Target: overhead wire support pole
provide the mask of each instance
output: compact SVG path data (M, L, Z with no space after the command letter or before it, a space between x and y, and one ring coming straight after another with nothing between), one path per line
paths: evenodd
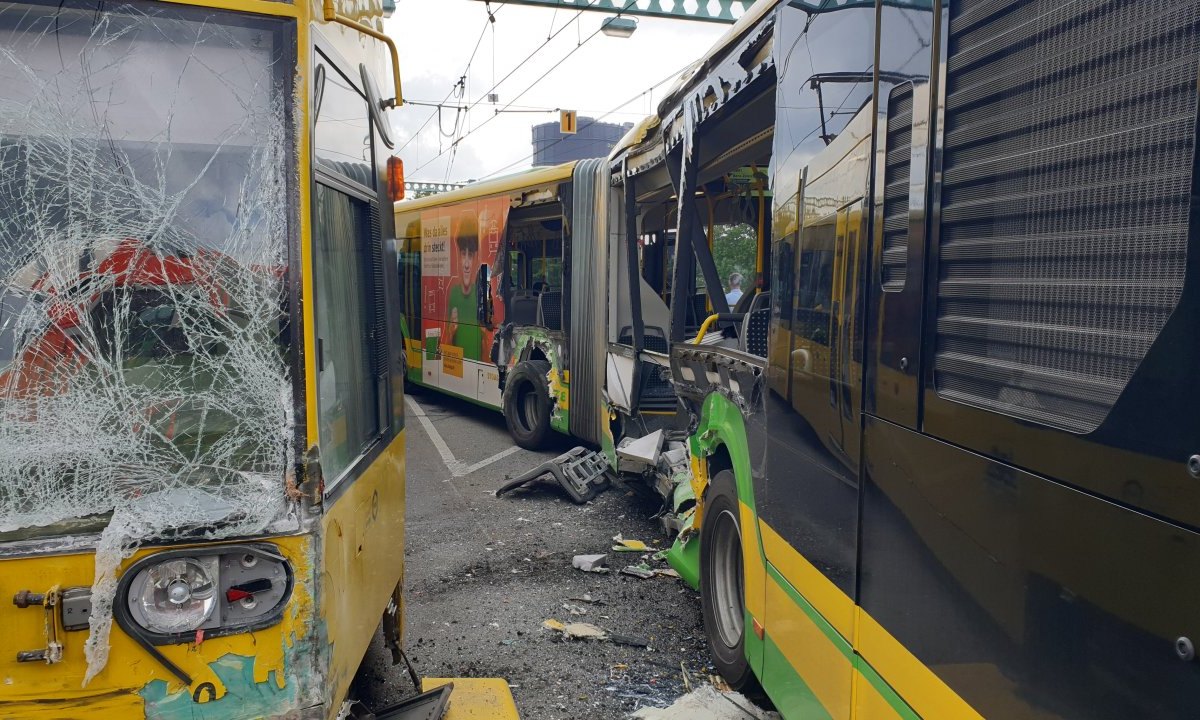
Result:
M709 2L703 1L696 3L695 9L689 11L683 2L674 2L669 10L664 7L663 0L652 0L644 10L637 7L623 8L624 0L595 0L590 4L585 0L489 0L492 2L532 6L557 9L574 9L615 14L700 21L727 24L733 24L747 8L752 4L752 0L716 0L718 6L715 12L709 10Z

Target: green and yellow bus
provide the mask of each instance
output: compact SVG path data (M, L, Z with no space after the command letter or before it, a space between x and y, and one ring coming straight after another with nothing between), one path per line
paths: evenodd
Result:
M389 110L401 102L396 50L383 34L380 4L347 2L24 0L0 3L0 370L0 697L0 718L332 718L344 716L352 680L379 626L398 657L403 620L405 453L399 303L391 215Z
M712 659L732 686L767 695L785 718L1069 719L1189 718L1200 700L1195 644L1200 634L1200 462L1195 415L1200 234L1196 202L1200 5L1191 1L794 0L759 2L666 98L654 121L663 151L612 170L617 186L665 173L678 209L675 267L702 259L702 189L734 167L769 167L772 209L760 305L713 322L735 326L716 342L690 343L682 322L670 332L672 378L688 413L696 511L671 557L681 573L699 586Z

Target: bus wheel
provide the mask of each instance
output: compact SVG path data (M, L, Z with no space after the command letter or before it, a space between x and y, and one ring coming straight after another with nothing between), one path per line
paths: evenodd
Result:
M550 370L550 364L543 360L527 360L518 363L507 378L503 398L503 410L508 430L518 446L532 451L544 448L550 429L550 401L547 376Z
M745 601L743 559L739 515L739 507L733 471L723 470L713 478L706 494L701 533L700 556L702 613L708 645L716 668L732 688L750 696L760 695L761 691L745 654Z

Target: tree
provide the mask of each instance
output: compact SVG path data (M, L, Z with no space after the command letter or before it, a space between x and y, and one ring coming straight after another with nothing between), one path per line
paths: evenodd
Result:
M715 264L722 283L727 283L729 275L734 272L740 273L744 278L743 289L748 290L753 287L757 263L757 232L754 226L744 223L733 225L720 225L715 227L712 249Z

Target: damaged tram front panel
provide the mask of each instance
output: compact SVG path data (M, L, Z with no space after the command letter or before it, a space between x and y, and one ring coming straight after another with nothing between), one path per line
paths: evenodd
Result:
M387 361L400 342L392 320L363 311L398 296L390 274L368 270L395 261L383 239L391 234L382 110L400 100L379 102L376 81L399 88L386 43L367 38L382 16L342 17L337 7L224 1L219 9L191 3L32 2L0 3L0 315L0 697L0 717L329 718L336 716L371 636L382 619L398 631L403 557L403 424L400 370ZM336 151L365 142L378 150L350 164Z

